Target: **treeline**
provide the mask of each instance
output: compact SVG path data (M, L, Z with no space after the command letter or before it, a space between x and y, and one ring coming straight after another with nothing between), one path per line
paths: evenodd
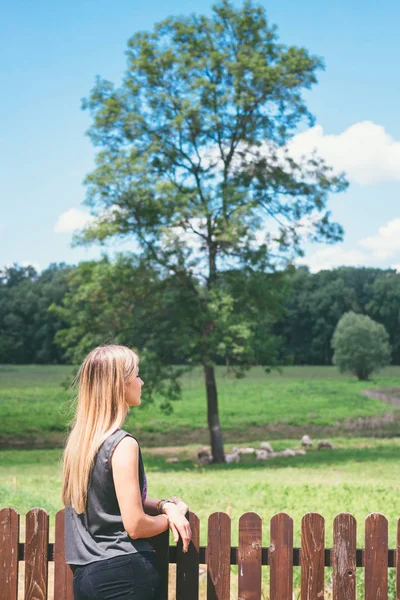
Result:
M24 267L15 265L0 271L0 363L27 364L62 364L66 362L65 353L61 347L55 343L55 336L58 330L66 325L56 314L48 310L53 303L61 304L68 289L67 278L73 267L63 264L52 264L40 274L31 266Z
M331 270L324 270L312 275L306 268L299 268L290 279L290 290L285 302L285 316L275 324L274 333L282 338L281 359L290 359L294 364L331 365L333 352L331 346L331 339L337 323L343 314L350 311L367 315L384 326L389 335L392 352L392 364L400 364L400 276L396 271L368 268L341 267Z
M170 282L157 279L158 273L138 273L137 268L130 270L129 259L114 265L107 261L80 263L77 267L64 264L52 264L40 274L31 266L23 267L15 264L0 271L0 363L27 364L64 364L78 359L74 348L89 349L94 344L109 340L140 346L151 341L151 347L171 363L186 362L191 339L184 339L184 319L195 319L195 309L182 294L176 295ZM344 267L312 274L305 266L267 277L261 284L253 282L254 289L248 289L252 297L259 289L265 299L265 308L253 333L251 355L243 356L243 360L259 364L275 363L292 364L329 365L332 361L331 337L341 316L350 310L367 315L385 326L390 338L393 364L400 364L400 276L393 270ZM235 289L243 288L244 282L227 274L221 277L221 286L229 286L230 297L235 296ZM236 310L237 328L246 320L246 303L238 301ZM222 365L226 353L216 351L215 360ZM157 281L157 294L148 288ZM229 348L229 356L234 355L234 348Z

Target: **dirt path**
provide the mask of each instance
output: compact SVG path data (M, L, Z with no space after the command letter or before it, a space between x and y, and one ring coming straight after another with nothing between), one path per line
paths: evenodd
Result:
M251 426L236 430L225 430L223 433L225 445L246 443L250 440L255 440L300 439L306 433L312 437L332 437L336 436L351 437L357 436L390 437L400 436L400 419L396 413L400 411L395 409L395 415L392 411L378 417L370 417L348 418L342 421L337 421L334 425L326 426L307 424L296 426L285 424L271 424L263 426ZM207 427L191 430L178 430L165 433L160 433L141 431L140 436L140 442L147 448L168 447L171 452L177 447L193 444L197 446L204 445L209 445L209 433ZM38 436L30 439L0 438L0 449L38 449L63 448L66 436L54 434L44 439ZM400 406L400 397L397 403L390 402Z
M400 388L396 387L392 388L387 388L379 389L365 390L360 394L367 397L375 398L384 402L391 404L395 406L400 406Z

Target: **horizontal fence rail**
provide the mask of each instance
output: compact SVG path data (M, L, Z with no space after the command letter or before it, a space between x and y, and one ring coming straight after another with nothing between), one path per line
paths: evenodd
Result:
M333 523L333 544L331 548L325 548L325 520L319 513L308 513L303 516L301 524L301 548L293 548L293 519L285 513L275 514L270 521L270 546L262 547L262 521L259 515L253 512L244 513L239 520L238 546L231 547L231 519L226 513L216 512L209 516L207 547L200 546L200 522L196 514L188 513L193 537L187 553L183 553L181 542L176 546L169 546L169 531L151 539L164 579L164 600L168 600L168 580L169 564L176 564L176 600L197 600L199 596L199 565L207 565L207 600L231 600L230 585L230 565L238 565L238 600L261 600L263 593L273 600L293 600L293 567L301 567L301 600L324 600L324 568L333 568L332 589L332 600L356 600L356 567L364 568L364 600L395 600L388 597L388 567L397 567L400 559L400 518L398 522L396 549L388 549L388 521L381 513L372 513L365 519L365 549L356 549L356 519L349 513L338 514ZM18 600L18 568L20 560L25 562L25 576L23 596L25 600L44 600L48 598L48 563L54 561L54 600L73 600L72 580L73 574L70 566L65 563L64 546L64 510L57 511L55 522L55 543L49 543L49 514L42 508L33 508L26 514L25 531L25 543L20 542L20 514L14 508L2 508L0 512L0 600ZM262 590L262 566L270 566L269 590ZM396 599L400 600L400 567L396 574Z

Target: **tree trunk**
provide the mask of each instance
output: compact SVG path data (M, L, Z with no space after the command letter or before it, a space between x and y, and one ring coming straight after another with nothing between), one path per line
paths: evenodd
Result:
M369 379L369 373L365 371L360 371L362 370L358 371L357 371L356 375L357 375L358 380L363 381L368 381Z
M218 410L218 405L217 390L215 378L215 371L213 366L204 365L204 370L207 398L207 409L209 432L210 432L211 450L213 457L213 462L218 463L224 463L225 461L222 433L220 425Z

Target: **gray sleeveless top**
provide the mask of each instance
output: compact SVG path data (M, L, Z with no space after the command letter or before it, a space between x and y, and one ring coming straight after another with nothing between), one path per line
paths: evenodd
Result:
M84 514L77 514L72 507L65 507L65 555L67 564L81 565L113 557L119 555L141 551L152 551L153 549L148 539L131 539L124 528L115 490L110 460L113 450L120 440L127 436L134 437L125 430L117 429L101 445L96 455L89 479L86 510ZM142 500L146 499L147 485L141 452L139 445L139 478Z

